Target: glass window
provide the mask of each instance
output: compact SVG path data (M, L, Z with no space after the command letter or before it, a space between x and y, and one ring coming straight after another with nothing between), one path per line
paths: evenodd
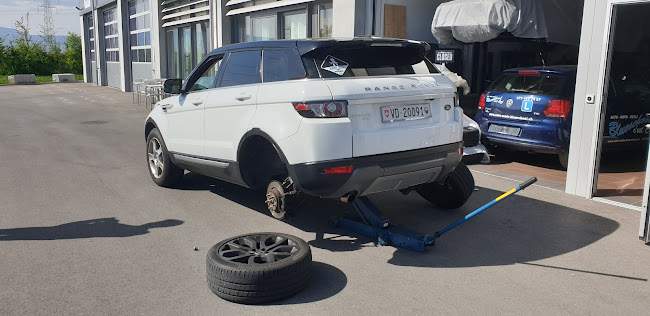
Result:
M257 50L253 51L244 51L231 53L227 63L222 81L220 86L224 87L249 84L260 83L261 81L260 74L261 52L262 51Z
M180 78L180 53L178 37L178 29L174 29L167 31L167 36L168 54L167 58L168 64L168 76L171 78Z
M182 27L181 30L181 50L182 48L181 55L181 68L182 72L181 77L186 78L188 77L193 67L192 56L192 44L191 27Z
M196 81L188 91L196 91L200 90L209 89L213 87L215 82L216 77L219 68L221 64L221 57L208 60L205 64L207 68Z
M263 78L264 82L272 82L305 78L306 74L299 53L294 49L278 49L276 50L263 50Z
M319 30L318 37L332 37L333 13L333 7L331 3L319 5Z
M305 11L294 11L294 12L283 13L283 39L301 39L307 37L307 15Z
M94 24L93 17L94 16L90 15L87 17L88 33L88 39L89 53L90 59L91 61L95 61L95 49L94 28Z
M489 91L498 92L518 92L534 94L542 94L555 95L559 94L564 86L566 80L565 76L545 75L544 74L538 75L503 74L488 88Z
M129 2L129 14L130 44L132 52L132 62L151 62L151 43L149 25L150 18L148 0L134 0Z
M429 69L430 74L438 72L435 68L424 56L422 50L419 46L407 47L386 47L382 46L372 47L356 47L342 44L337 47L330 47L324 50L319 49L309 54L315 59L309 63L316 63L321 77L325 78L340 77L358 77L392 75L416 74L416 68L421 68L422 61ZM339 67L344 67L341 75L336 73L342 69Z
M253 41L273 40L277 39L277 33L276 16L272 15L274 16L254 17L251 18L252 28L252 33Z
M234 35L236 39L237 42L246 42L250 41L249 36L249 35L246 23L246 17L244 16L240 16L238 17L233 19L234 28Z
M208 41L208 36L207 23L200 23L195 25L196 39L196 59L197 63L203 59L207 53Z
M105 50L104 55L107 62L119 62L119 48L117 22L115 14L115 8L111 8L103 12L104 24L103 26L104 30L104 42Z

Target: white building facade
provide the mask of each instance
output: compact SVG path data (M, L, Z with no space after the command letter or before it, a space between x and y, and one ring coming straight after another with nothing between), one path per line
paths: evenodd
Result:
M212 49L233 43L264 40L325 37L384 36L406 38L434 42L429 26L437 5L444 1L414 0L80 0L80 7L85 81L129 91L133 82L161 78L185 78L203 57Z

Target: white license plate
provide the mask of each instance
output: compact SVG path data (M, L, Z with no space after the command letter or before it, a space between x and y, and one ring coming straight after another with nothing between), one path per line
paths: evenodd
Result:
M499 125L495 124L491 124L488 129L488 132L496 133L501 134L513 136L519 136L521 129L522 128L516 127L512 127Z
M421 104L403 105L391 106L387 106L381 107L381 114L383 123L387 123L411 120L424 119L432 116L431 111L430 104L426 103Z

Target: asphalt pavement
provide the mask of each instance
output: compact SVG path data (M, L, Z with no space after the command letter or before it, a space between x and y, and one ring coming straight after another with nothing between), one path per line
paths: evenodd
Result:
M143 105L133 105L129 93L82 83L0 86L0 315L450 315L575 315L646 315L650 306L650 248L637 238L640 213L565 194L560 191L534 185L437 240L436 245L421 253L374 245L371 241L347 236L345 232L327 225L328 218L351 210L349 206L333 200L307 199L289 222L276 221L266 213L261 193L191 173L186 174L180 189L164 189L153 184L147 171L143 122L148 112ZM258 306L237 305L218 298L206 287L205 258L207 250L218 241L235 235L263 231L285 232L303 238L313 246L314 272L310 286L296 296L270 304ZM434 232L518 184L515 180L474 171L478 190L462 208L451 211L439 210L415 194L390 193L370 197L395 223L423 232Z

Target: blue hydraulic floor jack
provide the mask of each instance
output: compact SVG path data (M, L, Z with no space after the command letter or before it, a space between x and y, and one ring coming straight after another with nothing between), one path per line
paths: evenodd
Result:
M524 189L537 181L537 178L533 177L469 214L439 231L429 235L424 234L411 231L395 226L390 225L388 219L384 218L381 213L373 203L365 196L356 198L351 202L361 220L359 221L343 217L337 220L336 224L340 227L358 234L375 239L378 244L383 245L390 245L404 248L415 251L424 251L425 246L433 246L437 238L460 225L509 196Z

